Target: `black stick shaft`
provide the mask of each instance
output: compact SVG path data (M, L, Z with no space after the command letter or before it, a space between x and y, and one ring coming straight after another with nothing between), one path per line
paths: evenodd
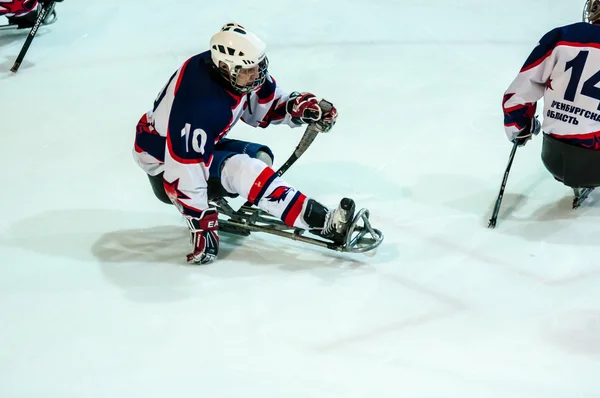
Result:
M314 124L309 124L306 129L299 143L295 149L293 153L283 165L278 169L276 173L278 176L282 176L300 157L308 148L312 143L316 137L319 133L318 127ZM323 113L329 112L332 108L332 104L325 100L323 100L318 104L321 108ZM248 200L243 206L250 206L253 204Z
M518 146L519 145L515 142L511 151L509 158L508 164L506 168L500 189L498 197L496 201L492 215L492 217L490 218L488 227L493 228L496 226L497 219L499 212L505 189L509 174Z
M278 176L282 176L300 157L308 148L312 143L318 134L319 130L315 124L309 124L305 131L305 132L290 158L281 166L277 172ZM323 113L329 112L332 108L332 104L324 100L319 103Z
M27 38L20 52L11 69L13 73L17 72L40 26L44 21L49 10L52 10L55 2L52 1L46 5L42 6L41 10L35 23L27 37Z

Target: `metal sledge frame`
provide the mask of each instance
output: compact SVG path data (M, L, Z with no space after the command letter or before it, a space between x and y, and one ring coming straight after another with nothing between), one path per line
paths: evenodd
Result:
M41 26L48 26L53 24L57 21L58 17L55 8L55 3L52 3L47 12L42 23L41 22ZM32 29L30 28L20 28L15 25L11 24L2 24L0 27L0 32L5 31L21 30L24 31Z
M383 235L381 231L372 227L369 218L369 212L366 208L358 211L349 227L349 232L341 245L321 238L304 236L306 230L288 226L278 218L254 206L248 202L241 206L239 210L234 210L229 204L225 198L217 198L211 201L216 205L219 214L228 218L219 220L219 231L243 236L247 236L254 232L262 232L291 239L341 252L363 253L377 248L383 242ZM296 160L301 156L314 140L320 129L314 124L309 124L302 138L291 156L277 171L277 175L282 176ZM332 104L322 99L319 104L324 111L331 109Z
M219 231L248 237L253 232L262 232L287 238L341 252L362 253L376 249L383 242L383 234L380 230L373 228L370 222L368 209L362 209L355 215L354 219L349 227L349 231L343 244L339 244L315 237L304 236L305 230L288 226L278 218L258 208L244 205L237 211L232 208L224 198L214 200L219 214L229 217L228 219L219 219Z

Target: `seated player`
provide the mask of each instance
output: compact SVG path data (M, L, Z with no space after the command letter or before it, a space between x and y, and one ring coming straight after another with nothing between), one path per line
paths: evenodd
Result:
M266 145L224 138L240 119L251 126L264 128L272 124L286 124L295 128L313 122L320 132L328 132L334 126L337 116L335 107L323 112L316 96L305 92L286 93L268 73L268 60L265 52L266 46L257 36L239 24L227 23L211 38L209 50L191 57L172 75L155 100L152 110L143 115L137 126L134 151L134 157L140 167L147 173L156 196L165 203L173 203L187 220L192 239L192 251L187 257L188 262L204 264L213 261L217 256L219 245L217 210L208 203L215 198L239 195L291 226L307 230L335 243L342 243L354 215L355 205L353 199L343 198L335 210L330 210L285 181L272 170L273 154Z
M585 5L586 21L555 28L544 35L528 57L520 71L505 93L503 100L504 123L506 135L510 141L522 146L543 128L544 136L542 156L545 165L555 178L571 187L600 186L600 0L588 0ZM543 126L535 117L537 101L544 98Z

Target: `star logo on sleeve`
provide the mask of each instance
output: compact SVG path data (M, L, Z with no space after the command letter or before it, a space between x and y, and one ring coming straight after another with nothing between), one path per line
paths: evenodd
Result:
M176 179L172 182L168 182L167 180L164 180L164 185L165 191L171 200L174 202L178 201L182 199L190 199L187 195L180 191L178 187L179 183L179 179L180 178Z
M552 86L552 80L553 79L549 78L546 83L546 90L551 89L549 90L554 90Z

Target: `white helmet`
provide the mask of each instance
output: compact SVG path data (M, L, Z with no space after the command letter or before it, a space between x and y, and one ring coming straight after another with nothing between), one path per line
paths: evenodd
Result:
M211 38L210 43L211 58L214 64L222 74L231 84L233 88L243 93L249 92L258 88L265 82L268 65L268 60L265 53L266 47L265 43L254 34L242 26L236 23L227 23ZM243 69L251 69L258 68L258 77L252 82L243 85L238 83L239 72ZM228 70L224 70L221 66L221 63L227 64Z

